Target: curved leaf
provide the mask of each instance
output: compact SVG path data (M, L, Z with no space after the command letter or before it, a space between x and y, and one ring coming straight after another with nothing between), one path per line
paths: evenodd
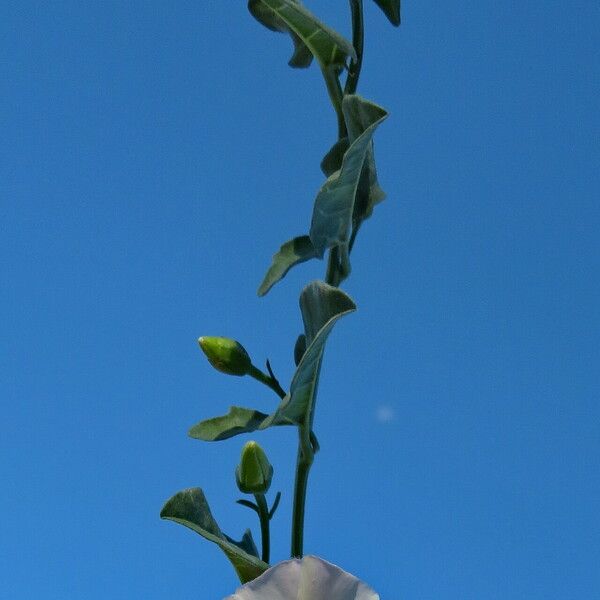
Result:
M320 165L322 172L328 177L341 168L343 157L349 146L349 139L346 137L340 139L334 144L323 158Z
M387 117L387 112L383 108L368 102L357 96L351 95L344 98L343 107L354 117L352 107L366 105L364 112L372 121L360 135L354 139L344 156L340 170L329 177L318 193L314 206L310 233L310 237L316 252L321 258L328 247L347 244L349 240L355 204L359 191L359 184L371 145L372 138L375 130L382 121ZM356 130L356 125L352 120L352 125Z
M166 502L160 514L161 518L173 521L189 528L220 547L233 565L242 583L250 582L267 570L270 566L252 554L256 549L249 532L245 533L241 542L234 542L222 533L211 512L203 492L200 488L189 488L178 493Z
M315 400L321 361L327 339L336 322L342 317L356 310L356 304L340 289L319 281L315 281L306 286L300 297L300 304L306 334L307 348L298 366L291 382L290 391L280 404L278 408L259 428L263 429L279 422L291 421L296 424L306 423L310 416Z
M300 307L305 331L307 348L303 360L315 342L322 334L326 326L336 319L356 309L356 305L348 295L340 289L318 280L310 283L304 288L300 296Z
M367 130L371 126L378 123L387 116L387 112L380 106L356 94L344 96L342 108L350 142L351 144Z
M338 67L343 67L348 57L356 59L356 54L352 44L339 34L321 22L297 0L249 0L248 9L255 18L271 29L278 31L287 30L299 39L316 59L323 69L333 66ZM301 58L298 58L298 45L292 58L293 66L307 66L302 58L302 51L300 51Z
M292 68L306 68L310 66L313 57L311 52L295 32L288 27L284 20L279 17L273 10L262 3L249 4L249 10L256 20L269 29L276 32L287 33L291 36L294 46L294 52L288 63ZM298 3L297 0L292 0L293 2Z
M359 182L353 213L353 228L357 231L363 221L371 216L374 206L385 198L385 194L379 185L374 157L373 140L367 150L365 161ZM342 108L347 129L349 133L350 142L353 142L371 126L379 121L385 111L379 106L357 95L349 95L344 100Z
M378 6L382 9L391 23L395 26L399 26L401 22L401 0L374 0Z
M279 281L282 279L293 266L317 257L316 253L309 236L298 236L282 245L280 249L273 257L272 264L266 274L265 277L258 290L258 295L263 296Z
M189 430L188 435L193 438L205 441L218 441L227 439L240 434L252 432L258 429L261 423L269 416L256 410L233 406L231 406L227 415L220 416L202 421Z

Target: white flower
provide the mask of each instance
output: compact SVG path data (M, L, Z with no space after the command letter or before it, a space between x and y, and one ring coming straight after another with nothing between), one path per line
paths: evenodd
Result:
M302 559L296 559L282 562L269 569L259 577L238 589L235 593L223 600L380 600L379 596L372 589L355 577L332 564L313 556L307 556Z

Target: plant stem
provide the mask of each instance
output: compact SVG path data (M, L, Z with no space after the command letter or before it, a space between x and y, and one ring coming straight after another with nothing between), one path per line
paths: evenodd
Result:
M328 261L327 269L325 279L326 283L333 286L337 287L340 281L339 274L340 261L339 260L339 248L334 246L330 251Z
M268 506L264 494L255 494L254 496L257 504L261 530L261 537L262 561L268 564L270 559L270 518Z
M253 365L251 365L249 375L270 388L282 399L286 396L286 392L281 387L279 383L275 378L268 375Z
M347 131L342 109L343 91L336 71L331 67L322 70L329 96L336 113L338 125L338 138L341 139L347 135Z
M303 554L303 538L306 497L309 473L314 459L314 454L310 440L310 431L305 424L298 427L299 435L299 443L297 460L293 510L292 523L292 530L291 553L292 558L302 558Z
M314 460L314 449L311 439L314 414L314 403L306 423L299 426L299 441L297 459L292 524L291 556L300 559L303 555L303 538L306 498L309 473ZM364 25L362 0L350 0L352 20L353 44L358 58L351 61L344 89L342 90L338 75L333 69L323 70L325 80L330 98L336 113L338 124L338 141L348 135L342 108L343 95L356 93L362 65L364 45ZM337 287L348 273L341 273L348 265L341 265L340 248L334 246L330 251L325 279L327 283ZM353 238L347 252L351 250L354 240Z
M352 41L358 59L351 61L344 89L344 95L353 94L356 92L361 71L363 59L364 43L364 29L363 6L362 0L350 0L350 5L352 17Z

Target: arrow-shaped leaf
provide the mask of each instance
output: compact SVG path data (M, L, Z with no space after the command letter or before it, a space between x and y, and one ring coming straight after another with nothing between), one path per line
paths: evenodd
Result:
M401 0L375 0L376 4L381 8L386 15L390 22L395 26L399 26L401 22Z
M260 426L262 428L284 421L291 421L297 424L307 424L314 405L321 361L328 336L338 320L356 309L354 302L340 289L319 281L315 281L306 286L300 297L300 304L308 346L297 368L292 380L289 393L282 401L276 412Z
M268 565L252 554L256 549L249 532L245 533L241 542L234 542L222 533L211 512L203 492L200 488L190 488L180 492L167 501L160 513L161 518L173 521L189 528L220 547L233 565L242 583L253 580L269 568Z
M279 281L282 279L293 266L317 257L316 253L309 236L298 236L282 245L280 249L273 257L272 264L267 272L263 281L258 290L258 295L263 296Z
M307 66L305 54L302 47L298 45L298 40L306 47L324 69L332 66L343 67L348 57L356 59L356 54L352 44L339 34L321 22L297 0L249 0L248 5L249 10L254 17L269 28L276 31L288 31L292 36L296 49L291 61L292 66Z
M189 430L189 436L193 438L205 441L218 441L227 439L240 434L252 432L258 429L268 415L255 410L252 410L241 407L231 406L227 415L220 416L202 421Z
M353 213L353 227L356 231L363 221L371 216L374 206L385 198L385 194L378 183L376 167L374 157L373 141L370 142L365 158L365 162L359 183ZM381 122L382 114L386 112L379 106L357 95L351 95L346 97L342 107L345 121L351 143L353 142L371 126L375 123Z
M369 125L351 144L344 156L340 170L329 177L318 193L314 206L310 233L310 237L316 252L321 258L327 248L338 245L344 245L348 243L352 224L355 202L359 193L359 184L371 145L372 138L375 130L382 121L387 117L387 113L384 109L355 96L351 95L344 98L343 106L348 111L355 103L359 105L365 103L369 105L369 116L375 119Z

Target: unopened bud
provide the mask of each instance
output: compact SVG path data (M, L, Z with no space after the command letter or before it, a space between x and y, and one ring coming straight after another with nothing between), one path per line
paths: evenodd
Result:
M236 479L238 487L241 492L251 494L263 494L267 492L270 486L273 473L273 468L269 462L267 456L257 442L250 441L245 444L242 451L240 463L236 470Z
M199 345L207 357L211 365L216 369L222 372L230 375L243 376L249 373L251 368L251 360L248 354L241 344L234 340L228 338L218 337L206 337L199 337Z

